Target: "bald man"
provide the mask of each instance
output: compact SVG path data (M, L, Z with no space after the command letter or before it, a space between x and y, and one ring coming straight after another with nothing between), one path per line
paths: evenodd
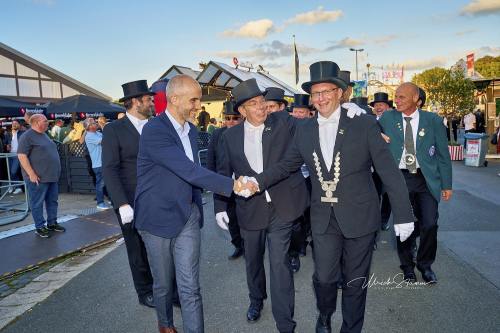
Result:
M35 233L42 238L46 238L50 237L50 232L64 232L65 228L57 224L58 194L58 185L61 169L60 160L56 144L47 136L48 122L46 117L41 114L33 114L30 119L31 128L25 132L19 141L19 146L17 151L28 193L29 201L35 226ZM44 218L43 209L44 201L46 206L47 219Z
M407 82L400 85L396 90L395 99L397 110L385 111L379 121L385 133L390 139L390 150L406 181L418 227L406 241L397 240L397 247L404 278L413 282L417 280L414 271L415 264L413 260L412 250L416 244L416 238L420 236L416 267L421 272L423 280L428 283L437 283L437 278L431 267L435 260L437 245L438 213L438 204L441 198L447 202L452 196L452 169L445 126L441 117L433 113L424 111L418 108L419 102L419 88L412 83Z
M201 197L201 189L205 188L228 198L234 190L248 189L251 194L258 189L249 182L243 185L241 181L220 175L201 167L198 159L197 128L188 121L191 112L199 110L202 93L200 85L188 75L178 75L171 79L166 88L168 103L168 109L144 125L140 139L137 161L137 187L135 197L134 224L144 242L153 278L153 295L160 333L175 333L172 306L173 279L176 275L181 307L184 332L195 333L204 333L203 311L199 280L199 267L201 236L200 230L203 224L203 211Z

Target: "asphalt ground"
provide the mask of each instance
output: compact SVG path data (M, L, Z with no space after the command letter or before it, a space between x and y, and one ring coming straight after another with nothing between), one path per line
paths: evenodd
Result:
M489 168L470 168L454 163L455 191L452 202L440 204L440 221L438 253L434 269L440 281L432 286L401 284L393 232L381 232L378 248L374 255L365 316L364 332L500 332L500 286L498 282L500 255L499 233L500 229L500 178L496 175L500 170L500 163L490 163ZM60 289L5 328L2 332L157 332L155 311L139 305L133 289L124 246L122 245L89 268L78 275ZM212 210L212 203L209 199L205 207L205 225L202 234L201 282L205 317L205 332L250 332L267 333L276 332L269 299L265 302L261 320L254 324L247 323L245 317L248 299L243 259L228 261L227 256L231 249L228 235L216 226ZM307 256L302 258L302 269L295 275L297 332L313 332L317 314L311 282L313 264L309 247ZM340 291L338 309L333 320L333 331L339 331L341 323ZM175 309L175 324L182 333L180 311Z

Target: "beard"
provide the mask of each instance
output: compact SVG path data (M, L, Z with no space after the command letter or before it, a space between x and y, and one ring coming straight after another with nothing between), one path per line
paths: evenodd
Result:
M137 108L137 112L147 118L153 117L152 116L154 112L154 106L147 106L141 103Z

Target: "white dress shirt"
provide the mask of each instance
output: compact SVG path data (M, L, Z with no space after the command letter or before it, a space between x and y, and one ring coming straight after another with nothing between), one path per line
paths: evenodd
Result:
M333 159L333 155L336 138L340 116L340 105L330 116L329 118L325 118L320 114L318 112L319 137L321 152L325 161L325 163L329 172L332 165Z
M138 118L132 115L128 112L126 112L126 115L128 119L129 119L136 129L140 135L142 134L142 130L144 126L148 121L148 119L144 119L144 120Z
M257 173L263 173L263 158L262 139L262 135L265 127L264 123L258 126L251 125L248 121L244 121L244 152L247 159L251 168ZM266 190L265 193L267 202L271 202L271 198L268 192Z
M416 147L419 124L419 111L418 108L415 112L408 116L404 114L402 114L402 120L403 138L405 137L406 133L406 122L405 117L411 117L410 123L412 128L413 140L415 147L415 153L416 151ZM406 165L404 157L406 154L406 150L404 147L404 139L403 142L403 151L402 155L400 159L399 169L408 169L407 165ZM418 160L415 155L416 161L416 167L418 168L420 167L418 161Z
M194 162L193 153L190 141L189 136L190 127L189 122L185 121L184 125L179 124L175 119L170 113L167 109L165 112L171 122L179 137L181 141L186 155L190 160Z
M10 151L12 153L17 153L18 147L18 131L14 132L12 132L11 148Z

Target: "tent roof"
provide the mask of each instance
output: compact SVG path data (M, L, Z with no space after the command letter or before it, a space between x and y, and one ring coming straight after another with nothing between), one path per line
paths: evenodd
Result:
M269 87L278 87L285 90L285 96L293 97L294 94L300 93L300 92L282 81L271 75L262 71L254 72L239 69L220 62L210 61L202 72L198 75L197 79L200 84L230 90L243 81L250 79L255 78L260 89L264 90Z

